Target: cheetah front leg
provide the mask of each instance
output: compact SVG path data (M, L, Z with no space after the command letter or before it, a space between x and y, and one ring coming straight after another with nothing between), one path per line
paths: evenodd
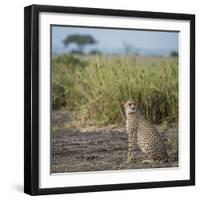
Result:
M137 137L136 133L137 134L135 130L127 130L128 136L128 149L127 162L135 161L134 154L134 149L136 148L137 142Z

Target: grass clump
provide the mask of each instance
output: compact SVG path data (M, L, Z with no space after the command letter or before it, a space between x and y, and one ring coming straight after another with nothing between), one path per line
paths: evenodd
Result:
M58 85L63 88L62 92L57 91L52 94L58 98L60 96L65 98L64 108L68 111L75 111L77 114L77 120L83 124L92 123L97 126L112 124L120 124L124 122L124 113L121 101L132 98L137 100L140 108L143 112L148 120L154 123L159 123L166 121L177 123L178 119L178 62L177 58L169 57L164 58L156 57L128 56L113 56L99 55L83 56L62 55L53 57L53 83ZM60 106L55 105L54 108L60 108Z

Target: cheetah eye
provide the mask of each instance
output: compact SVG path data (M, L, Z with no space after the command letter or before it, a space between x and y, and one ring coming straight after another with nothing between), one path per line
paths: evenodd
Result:
M132 105L136 106L136 103L135 103Z
M127 104L130 106L133 104L131 103Z

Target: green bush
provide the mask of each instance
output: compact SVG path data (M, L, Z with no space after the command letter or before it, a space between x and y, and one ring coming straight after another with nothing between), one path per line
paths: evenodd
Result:
M53 81L52 86L52 103L53 109L58 109L64 106L65 106L65 91L64 87L58 84Z

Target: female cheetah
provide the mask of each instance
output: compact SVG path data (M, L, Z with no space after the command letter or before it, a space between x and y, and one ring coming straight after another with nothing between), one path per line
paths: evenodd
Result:
M128 161L134 160L133 151L135 146L138 145L142 151L151 157L151 159L159 161L163 161L167 162L168 160L168 155L166 151L165 145L161 139L159 132L143 117L138 109L136 102L132 100L130 100L124 103L124 104L126 116L126 126L128 137Z

